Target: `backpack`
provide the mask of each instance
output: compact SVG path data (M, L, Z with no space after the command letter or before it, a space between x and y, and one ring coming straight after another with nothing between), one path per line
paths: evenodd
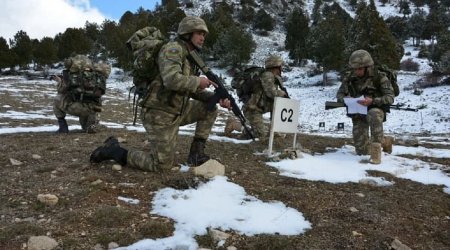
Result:
M244 70L236 73L232 80L231 84L232 88L236 90L236 94L241 102L246 103L250 98L255 86L261 83L260 76L265 70L264 68L256 66L250 66Z
M111 71L111 66L105 63L94 63L86 56L82 55L78 55L65 60L64 64L65 68L63 71L63 80L65 87L65 91L71 94L73 100L87 103L92 102L100 103L100 97L106 93L106 81Z
M133 86L130 90L129 95L129 100L132 92L134 92L133 103L133 114L134 112L133 126L136 123L138 106L141 106L147 95L151 83L159 74L159 69L157 63L158 54L166 40L158 28L147 26L137 31L127 40L126 45L133 55L133 67L132 71L133 81Z
M381 72L385 73L387 78L389 79L393 88L395 96L398 96L400 93L400 91L397 80L397 72L387 67L386 65L382 64L383 65L376 66L375 69L377 70L376 75L377 75L374 82L377 86L378 87L379 87L381 83L380 80L381 80L378 74L377 73L378 71Z
M166 41L165 37L161 34L160 30L154 27L145 27L138 30L127 40L126 45L133 55L133 67L132 71L133 81L133 85L134 85L130 91L134 91L136 97L137 94L139 99L145 96L151 82L158 76L159 72L157 62L158 54L162 46Z

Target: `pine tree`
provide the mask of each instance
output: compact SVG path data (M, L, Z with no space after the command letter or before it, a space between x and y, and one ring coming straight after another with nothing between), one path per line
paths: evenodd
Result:
M49 37L44 37L36 44L34 54L34 58L36 63L40 66L49 65L56 62L58 60L57 55L57 48L54 42L54 39Z
M410 31L410 35L413 39L413 45L417 47L418 46L420 45L420 40L421 42L423 32L425 28L426 20L426 16L424 11L420 9L417 9L414 13L409 19L408 24L408 30Z
M376 8L373 0L371 0L369 6L366 6L362 1L359 7L353 25L351 26L346 48L347 55L350 55L354 51L358 49L364 49L368 51L377 64L385 64L394 69L399 69L400 64L400 60L403 55L403 47L397 43L394 37L384 21L380 16Z
M253 28L262 30L267 31L271 31L274 29L275 23L274 19L263 9L261 9L256 13L253 25Z
M321 19L321 8L323 3L322 0L315 0L311 16L312 21L312 25L316 25Z
M205 13L202 17L208 27L209 33L205 41L203 51L204 54L208 54L216 58L216 54L213 48L217 42L222 34L229 31L227 30L237 25L236 24L233 19L232 14L233 13L231 7L224 3L214 9L212 13Z
M442 59L441 59L444 54L446 54L450 53L450 31L447 30L440 33L439 34L437 37L437 43L435 47L435 49L432 55L432 59L435 61L442 61Z
M253 7L247 5L243 5L241 10L240 11L238 15L238 19L243 23L248 24L253 23L255 14L255 11Z
M395 16L391 16L393 17L390 17L385 20L390 30L397 40L399 42L401 42L407 39L411 36L411 32L408 28L408 19L407 19L403 17Z
M69 57L73 54L83 54L85 55L89 53L93 44L92 40L85 33L84 29L78 28L69 28L58 38L58 58L63 59Z
M289 57L299 62L303 59L307 58L308 54L308 50L306 46L306 41L309 34L309 27L308 25L309 21L307 17L301 9L296 8L293 12L289 14L285 23L286 34L285 47L289 52Z
M7 41L2 37L0 37L0 72L2 72L2 68L10 67L10 66L14 65L14 58L12 52L9 47Z
M214 47L214 51L219 59L220 66L230 66L236 67L248 62L250 60L251 56L256 47L256 44L253 40L252 35L241 28L237 26L232 26L225 32L220 35ZM237 40L240 43L236 43Z
M28 68L28 63L29 65L32 61L33 51L33 46L32 42L30 38L26 32L22 30L20 30L15 34L13 39L11 40L10 41L11 48L13 52L17 55L17 62L21 69L22 68Z
M345 64L346 58L344 53L345 39L344 35L345 33L345 26L342 20L335 14L330 14L327 18L322 20L315 26L311 30L307 45L310 51L312 58L322 66L324 67L324 73L330 70L341 70Z
M401 2L400 0L399 7L400 10L399 11L404 17L409 15L411 14L411 10L408 2L404 0L402 0Z

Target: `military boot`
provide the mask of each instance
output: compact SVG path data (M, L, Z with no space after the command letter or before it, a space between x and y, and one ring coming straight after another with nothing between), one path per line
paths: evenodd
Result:
M206 140L204 139L194 138L193 142L192 142L188 158L188 164L196 166L202 165L202 164L210 159L210 157L204 153L204 151Z
M120 164L121 166L126 165L127 161L127 156L128 152L129 151L124 148L121 147L117 139L116 138L111 136L104 143L104 145L99 147L92 152L90 156L90 162L93 163L97 163L108 160L113 160Z
M66 118L58 118L58 121L59 129L55 132L60 133L67 133L69 132L68 127L68 125L65 119Z
M370 148L370 163L375 164L380 164L381 162L381 143L371 143Z
M392 150L394 139L394 137L390 136L384 136L383 140L382 145L383 152L385 152L389 154L393 153L392 152Z

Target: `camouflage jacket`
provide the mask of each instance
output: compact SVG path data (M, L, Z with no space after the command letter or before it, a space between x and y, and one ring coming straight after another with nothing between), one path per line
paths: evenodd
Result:
M368 68L367 74L363 77L358 77L351 71L345 73L342 80L342 83L337 93L336 97L338 102L343 102L343 98L347 96L353 97L368 96L373 98L373 102L372 107L378 107L382 108L393 103L395 95L391 84L385 74L381 72L378 73L380 78L380 87L376 88L374 81L375 77L375 73L373 68Z
M188 50L187 45L181 39L164 44L159 53L157 61L159 68L159 76L150 84L149 94L143 103L143 108L158 109L173 114L179 115L184 113L186 105L190 98L206 102L209 98L213 96L213 92L199 89L200 81L198 69L191 63L187 60Z
M263 113L272 111L275 97L279 97L283 96L284 92L279 89L279 85L284 86L281 77L274 75L271 71L266 71L261 74L260 78L262 84L254 86L252 94L248 101L244 104L244 108L251 110L255 110Z

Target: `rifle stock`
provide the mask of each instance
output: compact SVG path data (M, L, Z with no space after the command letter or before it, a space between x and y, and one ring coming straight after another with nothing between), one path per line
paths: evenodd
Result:
M341 102L326 101L325 106L325 110L333 109L337 108L346 107L345 103ZM407 111L418 112L418 108L401 107L405 104L393 104L388 106L391 109Z
M215 91L215 93L209 101L208 100L207 109L211 111L215 109L216 104L222 99L228 99L231 104L232 111L234 114L240 121L246 133L250 136L254 142L255 138L253 134L246 124L246 120L244 116L236 102L236 101L226 89L222 80L215 74L209 69L194 49L188 56L188 60L195 64L204 73L207 78L217 84Z
M325 110L333 109L337 108L346 107L345 103L339 102L326 101L325 106Z

